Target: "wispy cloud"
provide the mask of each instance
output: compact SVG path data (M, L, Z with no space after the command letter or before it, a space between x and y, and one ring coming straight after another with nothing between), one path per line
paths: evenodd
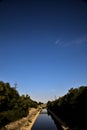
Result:
M77 38L73 40L69 41L63 40L65 41L61 40L57 40L55 41L55 45L63 47L66 47L74 45L80 46L78 45L83 45L87 44L87 36L83 36L85 37L81 36L83 37Z
M72 45L74 43L75 44L79 44L77 45L83 44L87 44L87 37L83 37L79 38L74 41L72 41Z
M66 46L77 45L75 46L83 45L87 44L87 37L81 37L76 39L75 39L67 43L66 44L65 42Z
M56 40L55 43L56 45L60 43L60 40Z
M60 40L57 40L53 43L58 46L62 46L64 41Z

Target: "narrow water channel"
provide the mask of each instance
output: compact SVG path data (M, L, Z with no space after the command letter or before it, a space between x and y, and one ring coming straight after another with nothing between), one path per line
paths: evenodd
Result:
M53 119L50 115L47 114L47 110L45 109L43 109L36 120L31 130L62 130L58 128L55 123Z

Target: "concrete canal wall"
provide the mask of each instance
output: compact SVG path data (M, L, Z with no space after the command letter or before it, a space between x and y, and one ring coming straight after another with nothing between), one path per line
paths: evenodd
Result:
M48 110L53 117L59 122L57 123L61 123L60 124L63 129L64 130L72 130L67 126L66 126L64 122L59 118L58 119L58 115L57 117L52 111L48 109Z

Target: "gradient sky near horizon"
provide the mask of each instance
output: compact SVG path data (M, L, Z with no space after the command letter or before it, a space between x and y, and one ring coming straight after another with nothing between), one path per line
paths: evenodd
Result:
M15 82L17 82L17 89L20 94L29 94L31 98L37 101L47 102L49 100L53 100L57 97L62 96L67 93L70 88L78 87L83 85L87 85L87 3L83 0L0 0L0 80L5 82L9 82L13 87Z

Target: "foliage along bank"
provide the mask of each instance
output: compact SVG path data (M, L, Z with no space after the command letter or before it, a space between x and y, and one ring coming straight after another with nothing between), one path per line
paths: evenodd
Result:
M0 81L0 128L5 125L11 122L19 119L28 115L29 112L29 108L33 107L37 108L38 103L37 102L32 100L30 97L31 96L25 95L21 95L21 97L15 87L11 87L9 83L5 83L2 81Z
M73 129L71 130L87 130L87 119L86 121L87 115L87 86L82 86L78 88L71 88L66 95L65 95L61 97L59 97L59 99L54 100L56 101L48 101L47 105L48 109L50 109L52 111L70 127Z

